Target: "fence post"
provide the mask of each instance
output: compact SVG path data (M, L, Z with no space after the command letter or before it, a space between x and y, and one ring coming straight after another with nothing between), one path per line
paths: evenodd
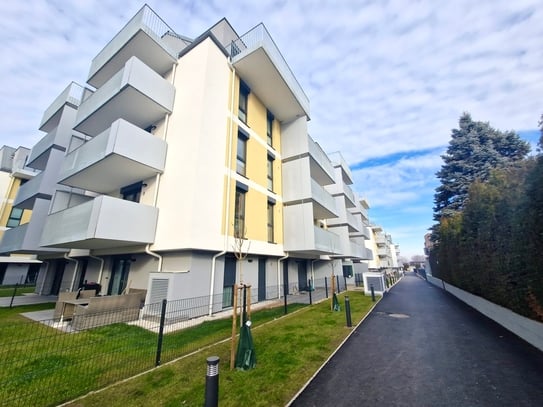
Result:
M205 400L205 407L218 407L219 382L219 362L220 358L217 356L212 356L207 358L207 372L206 377Z
M344 280L344 288L346 292L347 290L347 277L345 276L343 276Z
M373 284L370 285L371 295L372 301L375 302L375 295L374 288Z
M13 304L14 298L16 295L18 284L19 283L16 283L14 289L11 299L9 308L11 309Z
M328 290L327 277L324 277L325 286L325 290L326 298L328 298Z
M347 327L352 327L351 313L350 306L350 301L348 296L345 296L345 305L346 319Z
M157 351L156 355L155 366L159 366L161 363L161 355L163 339L163 335L165 322L165 317L167 304L167 300L163 298L162 304L160 322L160 324L158 336Z
M312 304L312 290L313 290L312 286L311 282L312 283L311 279L308 280L309 285L308 289L309 293L309 302L311 306Z
M283 286L284 294L284 314L285 316L288 312L287 300L288 292L288 287L286 281L285 281Z
M339 279L339 275L336 275L337 290L337 294L338 293L342 292L340 290Z

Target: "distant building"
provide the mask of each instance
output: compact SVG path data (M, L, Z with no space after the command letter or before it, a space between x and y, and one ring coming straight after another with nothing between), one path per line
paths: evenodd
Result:
M26 158L30 150L23 147L14 148L9 146L4 145L0 150L0 195L1 199L0 210L0 240L6 230L28 223L31 215L31 211L18 208L13 206L13 201L18 191L19 187L36 174L35 172L25 166ZM34 283L36 279L41 261L37 260L32 254L27 256L0 256L0 285L11 285L19 283Z

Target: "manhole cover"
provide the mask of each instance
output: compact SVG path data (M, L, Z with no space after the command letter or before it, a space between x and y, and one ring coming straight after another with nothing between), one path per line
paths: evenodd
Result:
M400 313L384 312L380 311L376 314L385 315L394 318L409 318L410 316L406 314Z

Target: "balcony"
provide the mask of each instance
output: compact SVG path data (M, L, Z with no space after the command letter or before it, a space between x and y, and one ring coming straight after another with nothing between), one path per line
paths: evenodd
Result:
M61 184L99 193L107 193L120 188L151 177L163 172L165 163L167 146L165 141L119 118L111 127L67 155L62 164L59 176Z
M350 212L343 210L337 218L329 219L327 221L328 226L332 227L335 226L347 226L349 232L353 235L360 233L363 227L361 221L359 220L353 215Z
M310 169L311 177L317 181L321 185L328 185L333 184L334 180L334 170L332 165L330 161L327 156L318 144L314 142L312 138L308 135L308 149L311 160L310 161Z
M301 256L306 255L310 256L321 255L328 255L337 254L341 248L340 238L338 235L325 229L313 225L313 226L304 233L304 238L300 239L292 238L293 236L286 235L284 247L286 252L295 252Z
M263 24L259 24L237 40L232 42L229 49L233 65L239 75L259 98L273 113L280 122L287 122L299 117L305 116L309 117L309 100L271 37Z
M68 105L77 109L82 100L85 88L73 81L53 102L45 111L42 118L39 129L46 132L49 132L57 126L61 116L63 106Z
M50 200L52 196L52 190L43 184L46 177L46 175L43 171L21 186L14 201L13 205L23 209L32 209L36 199L43 199Z
M377 253L379 257L385 257L389 255L388 248L386 247L378 247L377 249Z
M28 165L35 169L44 170L47 164L49 158L49 154L52 147L56 145L57 134L57 130L56 128L46 135L32 147L31 151L28 157ZM59 146L58 148L65 152L65 148Z
M354 194L350 187L342 182L340 184L336 183L337 184L329 185L325 186L325 188L328 192L334 196L338 196L341 195L345 196L345 204L347 208L356 208L356 203L355 199Z
M79 108L74 129L88 135L95 136L107 129L115 120L122 118L141 128L145 128L161 119L172 110L175 91L175 87L134 56L126 62L123 68L101 87L84 101Z
M63 252L63 250L40 247L39 242L46 216L49 207L50 201L46 200L38 200L35 205L30 222L5 231L0 244L0 253L35 253L42 254Z
M334 218L338 216L336 205L334 198L321 186L317 182L312 179L311 182L311 199L313 200L314 214L314 218L319 219L323 219Z
M81 249L98 249L129 246L149 244L154 242L158 215L158 208L107 196L101 195L88 202L51 214L47 217L40 242L41 246ZM60 229L58 225L64 225Z
M343 182L348 185L353 185L353 176L349 166L348 165L340 152L329 153L330 160L333 162L334 167L340 168Z
M119 71L130 57L136 56L152 69L161 75L168 71L177 60L178 50L171 47L169 43L165 41L165 36L177 37L173 30L157 15L146 5L141 9L92 61L87 82L98 89L110 78Z

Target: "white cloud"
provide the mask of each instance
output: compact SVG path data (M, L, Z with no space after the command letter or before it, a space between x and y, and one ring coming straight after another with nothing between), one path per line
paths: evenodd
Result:
M240 35L261 21L265 24L311 101L310 135L327 151L341 151L348 163L356 163L373 158L445 147L462 111L470 111L475 120L489 121L496 128L524 130L534 129L543 110L540 100L543 93L543 10L539 0L496 0L436 2L430 0L408 1L361 1L303 0L231 1L157 0L149 4L176 32L193 37L226 16ZM71 80L84 83L92 59L144 4L140 1L82 0L77 2L30 0L25 2L5 1L0 4L0 51L2 55L0 101L5 126L2 135L2 144L31 146L44 135L37 130L43 111ZM367 191L375 211L381 207L420 205L417 196L430 197L427 206L431 212L431 192L440 158L435 155L356 172L356 191Z

